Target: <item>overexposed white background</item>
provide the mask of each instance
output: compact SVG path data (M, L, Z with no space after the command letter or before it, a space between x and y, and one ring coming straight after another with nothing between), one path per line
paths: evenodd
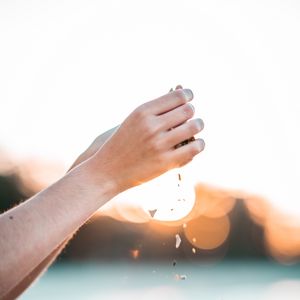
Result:
M265 196L277 206L294 213L300 213L300 140L298 132L300 128L300 38L300 2L296 0L276 1L223 1L219 0L201 1L132 1L93 1L89 0L55 1L15 1L1 0L0 8L0 146L17 157L33 157L60 161L67 166L101 132L120 123L137 105L166 93L172 87L179 83L193 90L195 97L194 104L198 116L203 118L206 126L202 135L207 145L205 152L188 167L196 180L222 187L239 189Z

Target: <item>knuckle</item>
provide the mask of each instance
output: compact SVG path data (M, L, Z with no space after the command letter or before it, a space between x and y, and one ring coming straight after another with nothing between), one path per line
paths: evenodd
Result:
M148 116L142 120L142 129L147 136L153 136L157 134L160 130L160 124Z
M144 132L144 133L148 135L152 133L152 128L153 130L151 123L149 119L145 118L142 121L142 129Z
M156 139L154 139L153 141L152 139L151 146L152 151L156 152L157 153L161 152L162 146L160 142ZM160 156L156 157L159 159L160 159Z
M148 113L148 108L147 104L144 104L142 105L137 108L136 108L134 112L136 117L140 119L143 119L147 117Z

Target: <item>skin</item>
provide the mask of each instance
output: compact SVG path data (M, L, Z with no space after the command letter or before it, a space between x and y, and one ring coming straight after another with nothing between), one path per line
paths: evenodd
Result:
M116 195L130 188L152 179L173 168L179 167L189 162L204 149L204 142L200 139L182 147L175 149L175 145L193 136L202 130L203 122L199 119L190 120L193 116L194 110L189 102L194 98L190 90L180 88L163 96L142 105L133 111L121 125L99 136L87 150L76 160L71 169L65 176L49 187L20 205L8 211L0 216L0 251L2 258L0 265L0 299L12 299L21 294L39 274L43 272L55 259L72 236L93 214L100 207Z

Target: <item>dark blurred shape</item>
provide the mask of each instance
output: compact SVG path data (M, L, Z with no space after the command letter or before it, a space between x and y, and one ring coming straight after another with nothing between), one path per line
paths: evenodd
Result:
M108 217L95 217L85 225L81 229L72 240L64 251L61 259L74 260L134 260L139 261L168 260L171 266L174 260L181 261L194 261L213 262L229 258L229 259L240 258L248 259L267 258L264 243L264 238L263 229L252 221L242 200L238 200L228 217L231 224L231 230L228 238L225 243L219 247L212 249L201 249L193 250L193 246L184 234L184 229L182 226L174 227L169 227L165 225L152 223L138 224L121 222ZM181 235L182 241L180 247L176 250L175 243L175 233Z
M229 236L227 256L229 258L260 258L266 256L266 250L264 244L264 231L263 227L255 223L249 215L248 211L245 205L245 202L241 199L237 199L234 209L229 214L231 222L231 232Z
M108 217L96 215L78 231L63 252L59 261L64 260L120 260L141 261L162 260L171 262L190 261L215 262L225 259L269 259L270 255L280 262L293 263L299 261L300 251L299 224L287 216L278 213L270 215L271 207L263 199L250 195L245 195L245 200L236 198L232 192L200 184L196 186L197 202L191 214L184 220L173 222L152 221L145 223L122 222ZM9 171L5 170L0 176L0 209L1 213L32 196L38 190L32 176L27 171L28 167L19 172L22 168L13 168ZM181 241L180 246L176 248L176 234L180 235Z
M30 195L24 193L22 190L19 177L15 174L3 174L1 175L0 176L0 213L1 213L21 202L30 196Z

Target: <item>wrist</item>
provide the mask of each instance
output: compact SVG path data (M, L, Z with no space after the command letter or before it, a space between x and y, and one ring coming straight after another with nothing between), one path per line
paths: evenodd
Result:
M94 156L88 159L73 169L68 173L71 176L77 176L77 182L80 184L81 188L89 194L91 198L96 199L101 199L101 203L98 204L101 206L114 197L120 192L118 188L117 182L112 178L103 170L97 167L98 164L94 161Z

